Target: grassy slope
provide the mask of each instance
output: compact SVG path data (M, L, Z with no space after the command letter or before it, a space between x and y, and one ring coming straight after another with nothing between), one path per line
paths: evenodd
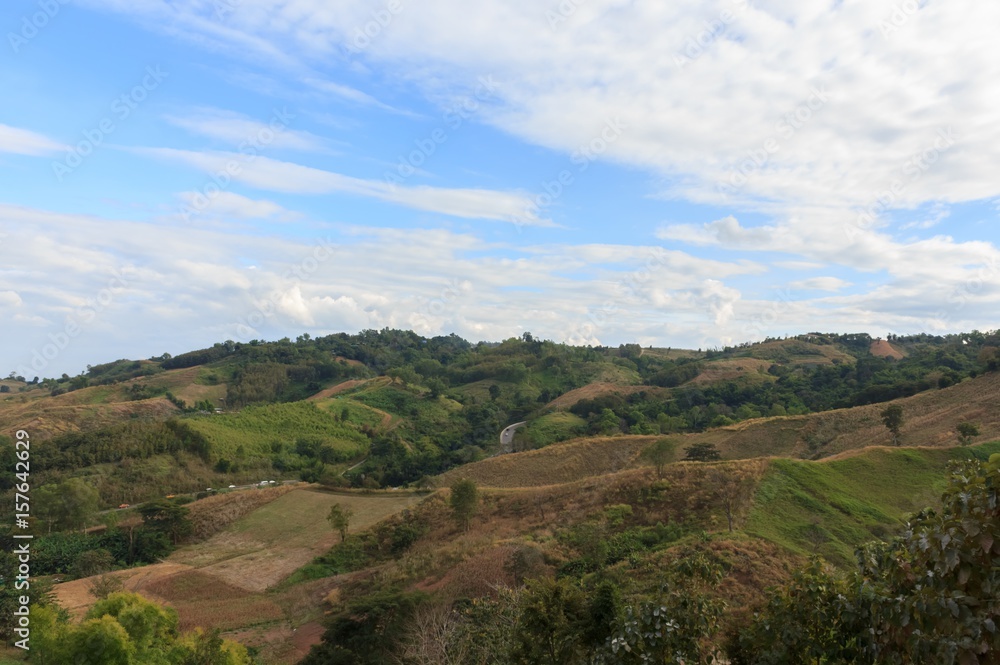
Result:
M976 457L983 459L1000 450L1000 441L967 448L934 449L930 448L873 448L834 459L815 462L785 459L772 460L768 470L760 484L745 529L747 533L769 540L799 554L816 552L841 565L850 565L853 560L853 550L859 544L877 537L886 537L897 531L906 515L936 504L945 484L948 461Z
M335 420L338 415L317 407L314 402L296 402L255 407L248 407L237 413L219 414L190 419L185 421L209 438L213 446L213 454L222 457L234 457L238 446L242 445L247 453L269 454L271 442L280 442L294 446L297 436L319 437L339 450L353 454L362 450L367 444L367 439L355 429Z
M541 449L490 458L453 469L437 477L439 486L445 486L459 478L468 478L486 487L506 488L543 486L564 483L612 473L636 466L639 452L659 436L620 436L616 437L591 437L563 443L554 444Z

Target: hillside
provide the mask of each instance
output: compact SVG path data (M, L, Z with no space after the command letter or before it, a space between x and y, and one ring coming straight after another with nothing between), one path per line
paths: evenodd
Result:
M67 475L86 477L97 487L105 507L175 492L251 481L273 475L357 486L398 487L496 453L500 431L511 423L526 422L514 437L514 449L525 450L588 437L670 435L688 445L699 440L716 444L729 458L765 455L822 456L886 440L878 421L879 404L898 398L914 399L903 433L917 443L939 446L955 438L948 432L961 420L978 423L986 436L996 433L990 404L993 382L980 390L963 388L973 376L990 369L996 335L977 333L945 337L891 338L902 360L873 356L870 335L810 335L698 352L623 345L617 348L575 348L525 336L495 345L473 344L454 336L426 339L409 332L384 330L273 342L225 343L173 357L116 361L90 367L84 375L22 382L11 376L0 399L0 434L27 428L36 442L53 441L36 482L45 484ZM600 471L609 468L599 455L590 466ZM574 462L572 475L585 472Z
M354 509L352 531L359 531L421 500L422 496L405 493L381 495L336 494L298 488L267 503L205 541L179 548L162 563L117 572L127 590L135 591L177 610L182 631L197 627L216 628L250 646L259 648L267 664L296 663L319 637L316 621L321 615L320 604L333 583L329 580L281 588L279 583L333 545L337 537L325 519L331 505L338 503ZM55 585L55 594L62 606L80 617L96 600L87 590L93 579L87 578Z
M717 447L725 460L772 456L808 459L820 459L875 445L891 445L891 435L884 426L879 415L886 405L869 405L814 414L757 419L717 428L701 433L668 435L676 443L674 460L682 458L684 449L698 443L708 443ZM539 450L490 458L452 470L440 477L440 483L446 484L459 477L467 477L487 487L531 487L601 475L642 465L638 453L657 436L621 436L584 438L558 443ZM930 391L896 401L904 409L905 419L901 439L904 445L946 448L959 444L955 426L963 421L979 424L981 440L1000 439L1000 411L996 408L1000 392L1000 375L989 374L943 389Z
M474 627L485 640L504 625L504 602L523 603L533 587L518 586L517 570L543 577L558 573L564 583L596 594L602 580L612 580L625 598L641 597L660 584L664 572L689 560L706 561L721 567L723 579L710 593L729 604L723 622L732 626L748 620L749 610L762 602L767 585L784 583L808 555L817 554L845 570L854 566L853 548L874 538L887 538L901 529L905 515L937 504L950 460L984 459L1000 450L1000 442L965 448L871 448L827 460L741 460L711 464L683 463L668 465L659 480L649 469L632 469L539 487L485 492L470 531L463 533L449 520L445 497L438 493L413 510L411 519L423 532L404 555L387 564L378 563L378 578L395 580L391 586L398 593L422 592L430 595L422 604L426 609L460 607L459 599L476 598L484 614L457 612L454 621ZM330 611L341 620L383 596L386 586L375 583L363 565L352 574L340 578L330 596ZM749 494L734 509L736 531L726 530L726 513L719 499L719 484L723 478L740 478L749 483ZM347 639L346 624L333 621L325 639ZM547 451L534 451L507 456L524 460L526 466ZM403 648L403 626L383 636ZM340 560L337 546L322 561ZM460 631L441 636L442 640L459 640ZM452 473L471 477L471 466ZM414 626L428 617L418 614ZM512 588L508 596L497 589Z

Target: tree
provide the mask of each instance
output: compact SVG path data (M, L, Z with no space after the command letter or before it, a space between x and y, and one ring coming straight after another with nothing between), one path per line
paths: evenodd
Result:
M251 661L245 647L234 642L220 639L216 631L206 634L199 629L178 637L178 620L176 611L158 605L134 593L114 593L96 603L88 612L80 624L70 623L67 613L48 607L32 606L31 662L55 665L70 663L112 665L250 665Z
M454 518L464 531L468 531L471 520L478 508L478 488L474 481L466 479L458 479L451 485L450 504Z
M627 605L623 609L603 647L599 649L591 662L595 665L644 665L648 663L697 663L701 664L721 662L713 644L726 603L714 597L710 590L722 580L722 568L702 552L687 551L668 569L658 597L653 601Z
M979 428L976 424L969 422L958 423L956 427L960 440L961 445L966 446L970 444L973 438L979 436L980 432Z
M105 549L87 550L80 554L73 566L73 575L78 578L83 578L104 573L110 570L114 563L114 559L111 553Z
M159 499L142 505L139 510L145 528L168 536L174 544L191 533L192 525L188 516L188 509L167 500Z
M661 437L644 449L641 454L642 459L655 467L658 478L662 478L665 465L672 459L675 447L675 445L671 440Z
M112 594L124 591L124 581L122 577L108 573L104 573L99 575L88 584L88 592L96 598L100 600L106 599Z
M97 491L79 478L72 478L56 485L51 484L42 486L37 489L34 497L37 504L36 514L47 524L50 534L54 527L58 529L84 529L88 521L97 511L99 497Z
M345 540L349 527L350 522L353 516L353 510L349 507L338 504L334 504L331 508L327 518L333 528L340 533L342 543Z
M585 595L580 588L567 579L543 578L529 581L522 599L521 611L515 635L514 662L529 665L574 665L583 661L584 652L583 635L589 616Z
M723 510L727 519L729 532L733 532L735 518L752 497L755 487L755 478L752 470L741 464L736 466L731 464L710 469L709 480L716 488L716 496L718 504Z
M697 443L685 449L685 461L695 461L702 462L715 461L721 459L721 455L713 443Z
M893 404L886 407L880 414L882 420L885 426L893 435L893 445L899 445L900 430L904 421L903 407L897 404Z

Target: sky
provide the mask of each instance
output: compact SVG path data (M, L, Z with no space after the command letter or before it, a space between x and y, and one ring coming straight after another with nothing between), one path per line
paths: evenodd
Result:
M0 373L47 377L83 372L88 364L185 352L226 340L274 339L385 327L492 342L523 334L577 344L708 348L808 332L945 333L999 328L1000 66L995 36L1000 4L963 0L704 0L693 4L618 0L337 0L34 0L0 5L0 77L5 93L0 116Z

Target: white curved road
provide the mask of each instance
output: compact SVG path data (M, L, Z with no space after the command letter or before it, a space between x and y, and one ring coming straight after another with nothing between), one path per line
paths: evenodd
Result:
M512 446L514 435L517 429L526 424L526 421L522 421L505 427L500 434L500 450L501 454L512 452Z

